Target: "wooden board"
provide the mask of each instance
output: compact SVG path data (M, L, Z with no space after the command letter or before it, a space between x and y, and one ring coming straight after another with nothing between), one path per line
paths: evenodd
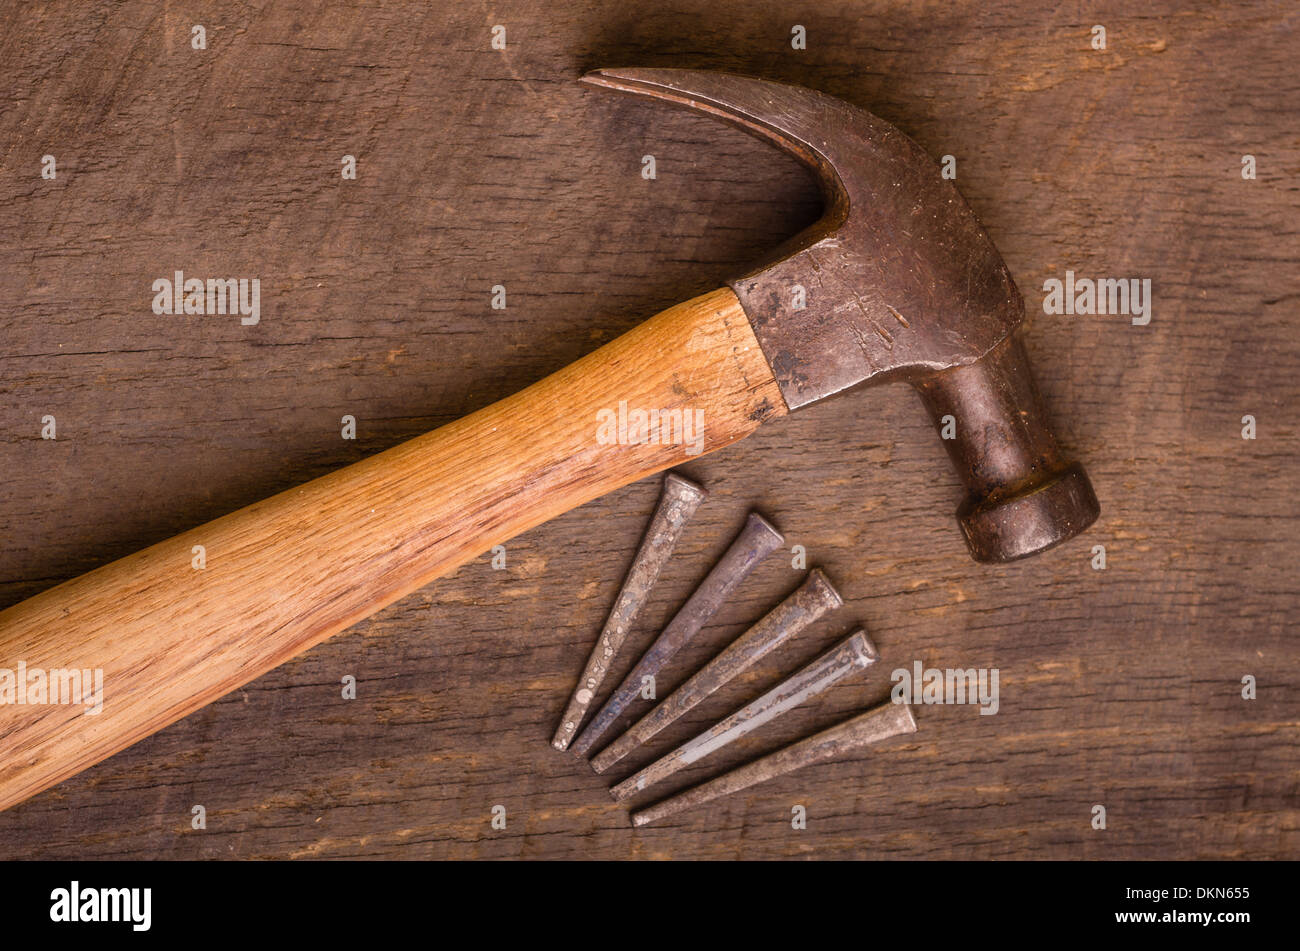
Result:
M10 858L476 857L1295 858L1300 852L1296 561L1300 159L1297 12L1287 3L1044 11L1032 4L692 4L375 4L344 8L287 0L271 5L11 4L0 10L0 289L6 314L0 358L0 606L463 415L539 379L668 305L711 289L819 215L817 191L796 163L707 118L587 90L572 82L587 67L624 64L724 68L810 85L871 109L957 165L957 181L1002 251L1029 304L1028 348L1066 444L1089 467L1104 513L1088 536L1025 563L989 568L969 561L952 517L959 487L916 397L901 387L867 389L809 408L684 469L710 488L632 641L647 644L756 505L838 583L847 605L663 735L629 770L747 699L863 621L883 653L877 668L682 777L694 781L887 697L895 667L998 668L1001 709L923 705L917 734L634 832L590 768L547 743L658 496L657 479L635 484L514 539L502 571L483 558L133 748L0 816ZM192 276L261 279L260 323L228 315L155 316L151 283L180 269ZM1152 280L1152 320L1043 314L1043 281L1078 276ZM680 680L799 581L788 551L769 559L669 674ZM793 25L807 27L807 50L790 48ZM1093 24L1107 27L1107 49L1090 48ZM206 27L207 50L190 48L194 24ZM507 308L491 309L492 286L507 287ZM343 155L357 157L357 179L341 178ZM340 438L342 416L357 419L357 439ZM792 829L792 806L806 806L807 829ZM495 24L506 26L506 50L490 48ZM43 416L56 417L57 439L41 439ZM1244 154L1256 156L1257 178L1242 179ZM57 178L41 178L42 156L54 155ZM357 678L356 700L341 698L343 677ZM642 178L642 156L655 155L656 179ZM1242 699L1244 676L1257 678L1257 699Z

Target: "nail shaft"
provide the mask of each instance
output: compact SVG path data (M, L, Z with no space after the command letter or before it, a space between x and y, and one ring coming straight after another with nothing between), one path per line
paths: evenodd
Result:
M622 801L665 779L682 768L699 761L822 692L852 671L867 667L877 660L878 653L864 630L859 628L843 641L752 702L736 711L710 728L609 790L616 801Z
M873 709L746 765L633 814L632 823L638 827L657 821L686 809L741 790L812 764L829 760L849 751L895 736L915 732L917 727L910 706L887 701Z
M754 625L736 639L675 691L597 755L591 763L597 773L604 772L638 746L649 740L748 668L830 611L842 605L842 598L820 569L813 569L799 587Z
M785 543L781 533L757 512L751 512L738 536L679 611L574 742L572 748L576 753L585 754L597 743L642 689L643 678L655 676L680 649L693 638L762 559Z
M595 694L604 680L668 558L674 549L686 523L707 496L704 488L670 471L664 480L659 500L638 551L556 731L551 745L558 750L567 749Z

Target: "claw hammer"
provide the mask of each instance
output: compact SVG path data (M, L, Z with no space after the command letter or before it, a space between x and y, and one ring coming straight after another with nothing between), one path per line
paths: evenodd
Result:
M972 555L979 561L1008 561L1042 551L1084 530L1098 515L1098 503L1083 468L1065 457L1049 429L1018 333L1024 306L1005 264L964 200L917 145L895 127L858 108L806 88L711 71L619 68L583 76L593 86L664 100L719 118L796 156L813 169L824 193L825 214L816 224L725 287L671 307L591 354L517 394L425 435L101 567L0 612L0 668L103 669L104 699L99 716L69 704L0 702L0 809L18 803L161 729L512 537L614 489L693 458L698 447L650 441L612 444L597 439L597 413L621 405L703 413L705 453L743 439L761 424L860 383L902 380L914 386L936 422L953 417L957 437L944 443L967 491L957 517ZM190 569L194 545L207 549L206 570ZM806 303L796 308L795 284L805 290Z

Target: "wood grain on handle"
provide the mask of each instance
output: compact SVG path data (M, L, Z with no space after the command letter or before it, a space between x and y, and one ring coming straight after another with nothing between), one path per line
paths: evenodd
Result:
M103 711L89 716L83 704L0 705L0 809L20 802L192 712L520 532L633 481L694 457L682 444L599 444L596 413L603 409L703 410L704 453L729 445L787 409L741 307L730 290L720 289L664 311L599 350L509 398L416 439L95 570L0 612L0 669L103 669ZM191 567L195 545L205 548L206 569Z

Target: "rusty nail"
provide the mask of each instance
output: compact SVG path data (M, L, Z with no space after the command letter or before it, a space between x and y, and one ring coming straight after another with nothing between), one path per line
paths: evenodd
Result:
M826 761L847 752L894 736L916 732L917 727L910 705L886 702L848 720L658 803L632 815L632 824L639 827L659 820L683 810L744 789L815 763Z
M643 678L652 677L687 643L691 640L763 558L784 544L782 534L757 512L751 512L737 537L683 606L588 724L571 747L578 755L587 753L634 699L642 688Z
M658 503L636 555L570 700L552 741L553 747L562 751L567 749L595 694L604 680L668 558L674 549L686 523L708 495L699 485L671 471L665 478Z
M710 728L609 790L615 801L622 801L663 780L684 767L699 761L823 691L854 670L867 667L878 659L878 653L864 630L859 628L844 640L752 702L734 712Z
M729 645L669 696L591 760L595 772L602 773L638 746L649 740L752 665L828 612L842 606L842 598L820 569L814 568L798 588Z

